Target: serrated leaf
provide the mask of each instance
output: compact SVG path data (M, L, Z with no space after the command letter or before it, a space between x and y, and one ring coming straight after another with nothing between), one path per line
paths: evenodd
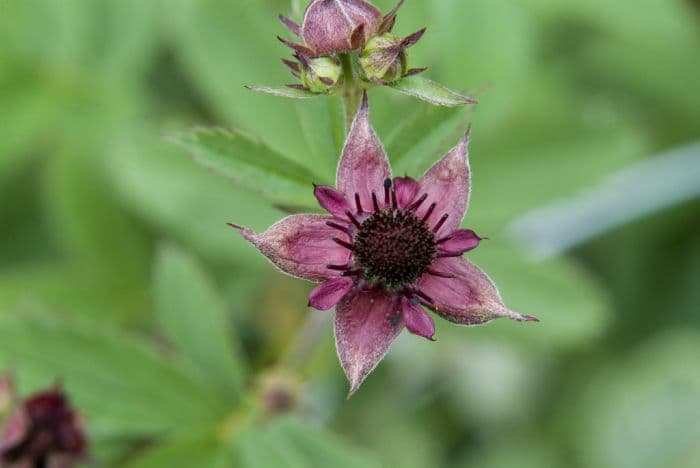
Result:
M223 303L210 279L193 258L173 245L164 245L156 258L154 280L156 315L158 322L172 342L190 365L195 373L207 381L207 385L228 400L234 402L240 398L243 390L245 374L244 365L240 352L233 344L234 334Z
M284 86L280 87L267 87L263 86L247 85L246 88L250 90L279 97L283 97L297 99L308 99L320 96L319 94L306 90Z
M246 468L276 468L282 466L292 468L315 468L309 461L288 439L285 435L270 429L261 430L248 427L238 434L236 440L236 446L241 465Z
M59 324L45 317L19 318L0 317L0 368L16 368L21 380L23 372L42 376L45 382L60 380L83 413L92 431L103 434L128 434L132 436L158 435L218 420L226 408L213 392L190 377L185 371L156 352L148 345L112 327L90 322L62 319Z
M315 179L311 172L260 142L238 132L232 132L219 128L199 128L187 133L183 133L168 137L170 141L190 152L195 162L227 178L235 183L255 192L271 201L286 205L305 205L309 203L311 191L308 184Z
M476 104L475 100L451 90L431 80L421 76L410 76L389 84L388 86L400 92L420 99L434 105L451 107L472 104Z

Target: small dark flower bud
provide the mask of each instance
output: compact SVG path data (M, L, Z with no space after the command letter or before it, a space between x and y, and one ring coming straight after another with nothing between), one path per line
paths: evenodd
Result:
M78 415L69 405L67 398L59 388L54 388L35 395L18 406L8 419L0 436L0 466L55 466L68 467L73 466L86 455L87 443Z

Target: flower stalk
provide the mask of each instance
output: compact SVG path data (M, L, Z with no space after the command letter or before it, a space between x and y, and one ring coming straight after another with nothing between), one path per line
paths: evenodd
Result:
M342 96L344 105L345 127L346 134L349 133L354 117L359 107L362 97L363 89L359 84L358 76L353 58L350 53L343 53L339 55L344 78L344 83Z

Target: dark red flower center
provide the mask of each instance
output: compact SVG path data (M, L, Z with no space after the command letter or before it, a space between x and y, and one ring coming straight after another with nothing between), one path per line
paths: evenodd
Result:
M413 211L386 209L374 213L363 222L354 239L355 262L358 267L363 269L363 277L369 284L382 283L391 290L406 284L414 283L426 272L436 253L436 239L431 229Z

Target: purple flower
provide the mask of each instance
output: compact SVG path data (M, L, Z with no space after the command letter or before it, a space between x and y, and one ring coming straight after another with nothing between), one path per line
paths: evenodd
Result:
M66 397L59 388L53 388L33 396L19 405L8 419L0 437L0 466L19 467L46 466L60 468L73 466L86 455L87 443L77 414L70 406Z
M482 239L473 231L458 228L468 206L470 187L470 172L467 155L470 132L418 181L408 177L393 178L387 157L369 120L369 107L366 93L346 142L337 172L336 187L316 186L314 192L319 203L331 216L305 214L289 216L262 233L257 233L243 227L232 225L282 271L291 275L320 283L310 294L308 303L316 309L327 310L336 307L335 332L338 355L351 385L350 394L354 393L382 358L404 327L412 333L432 340L435 332L434 322L424 307L445 319L460 325L479 325L501 317L522 321L536 321L536 318L511 311L504 305L494 284L481 270L463 258L462 254L476 248Z

